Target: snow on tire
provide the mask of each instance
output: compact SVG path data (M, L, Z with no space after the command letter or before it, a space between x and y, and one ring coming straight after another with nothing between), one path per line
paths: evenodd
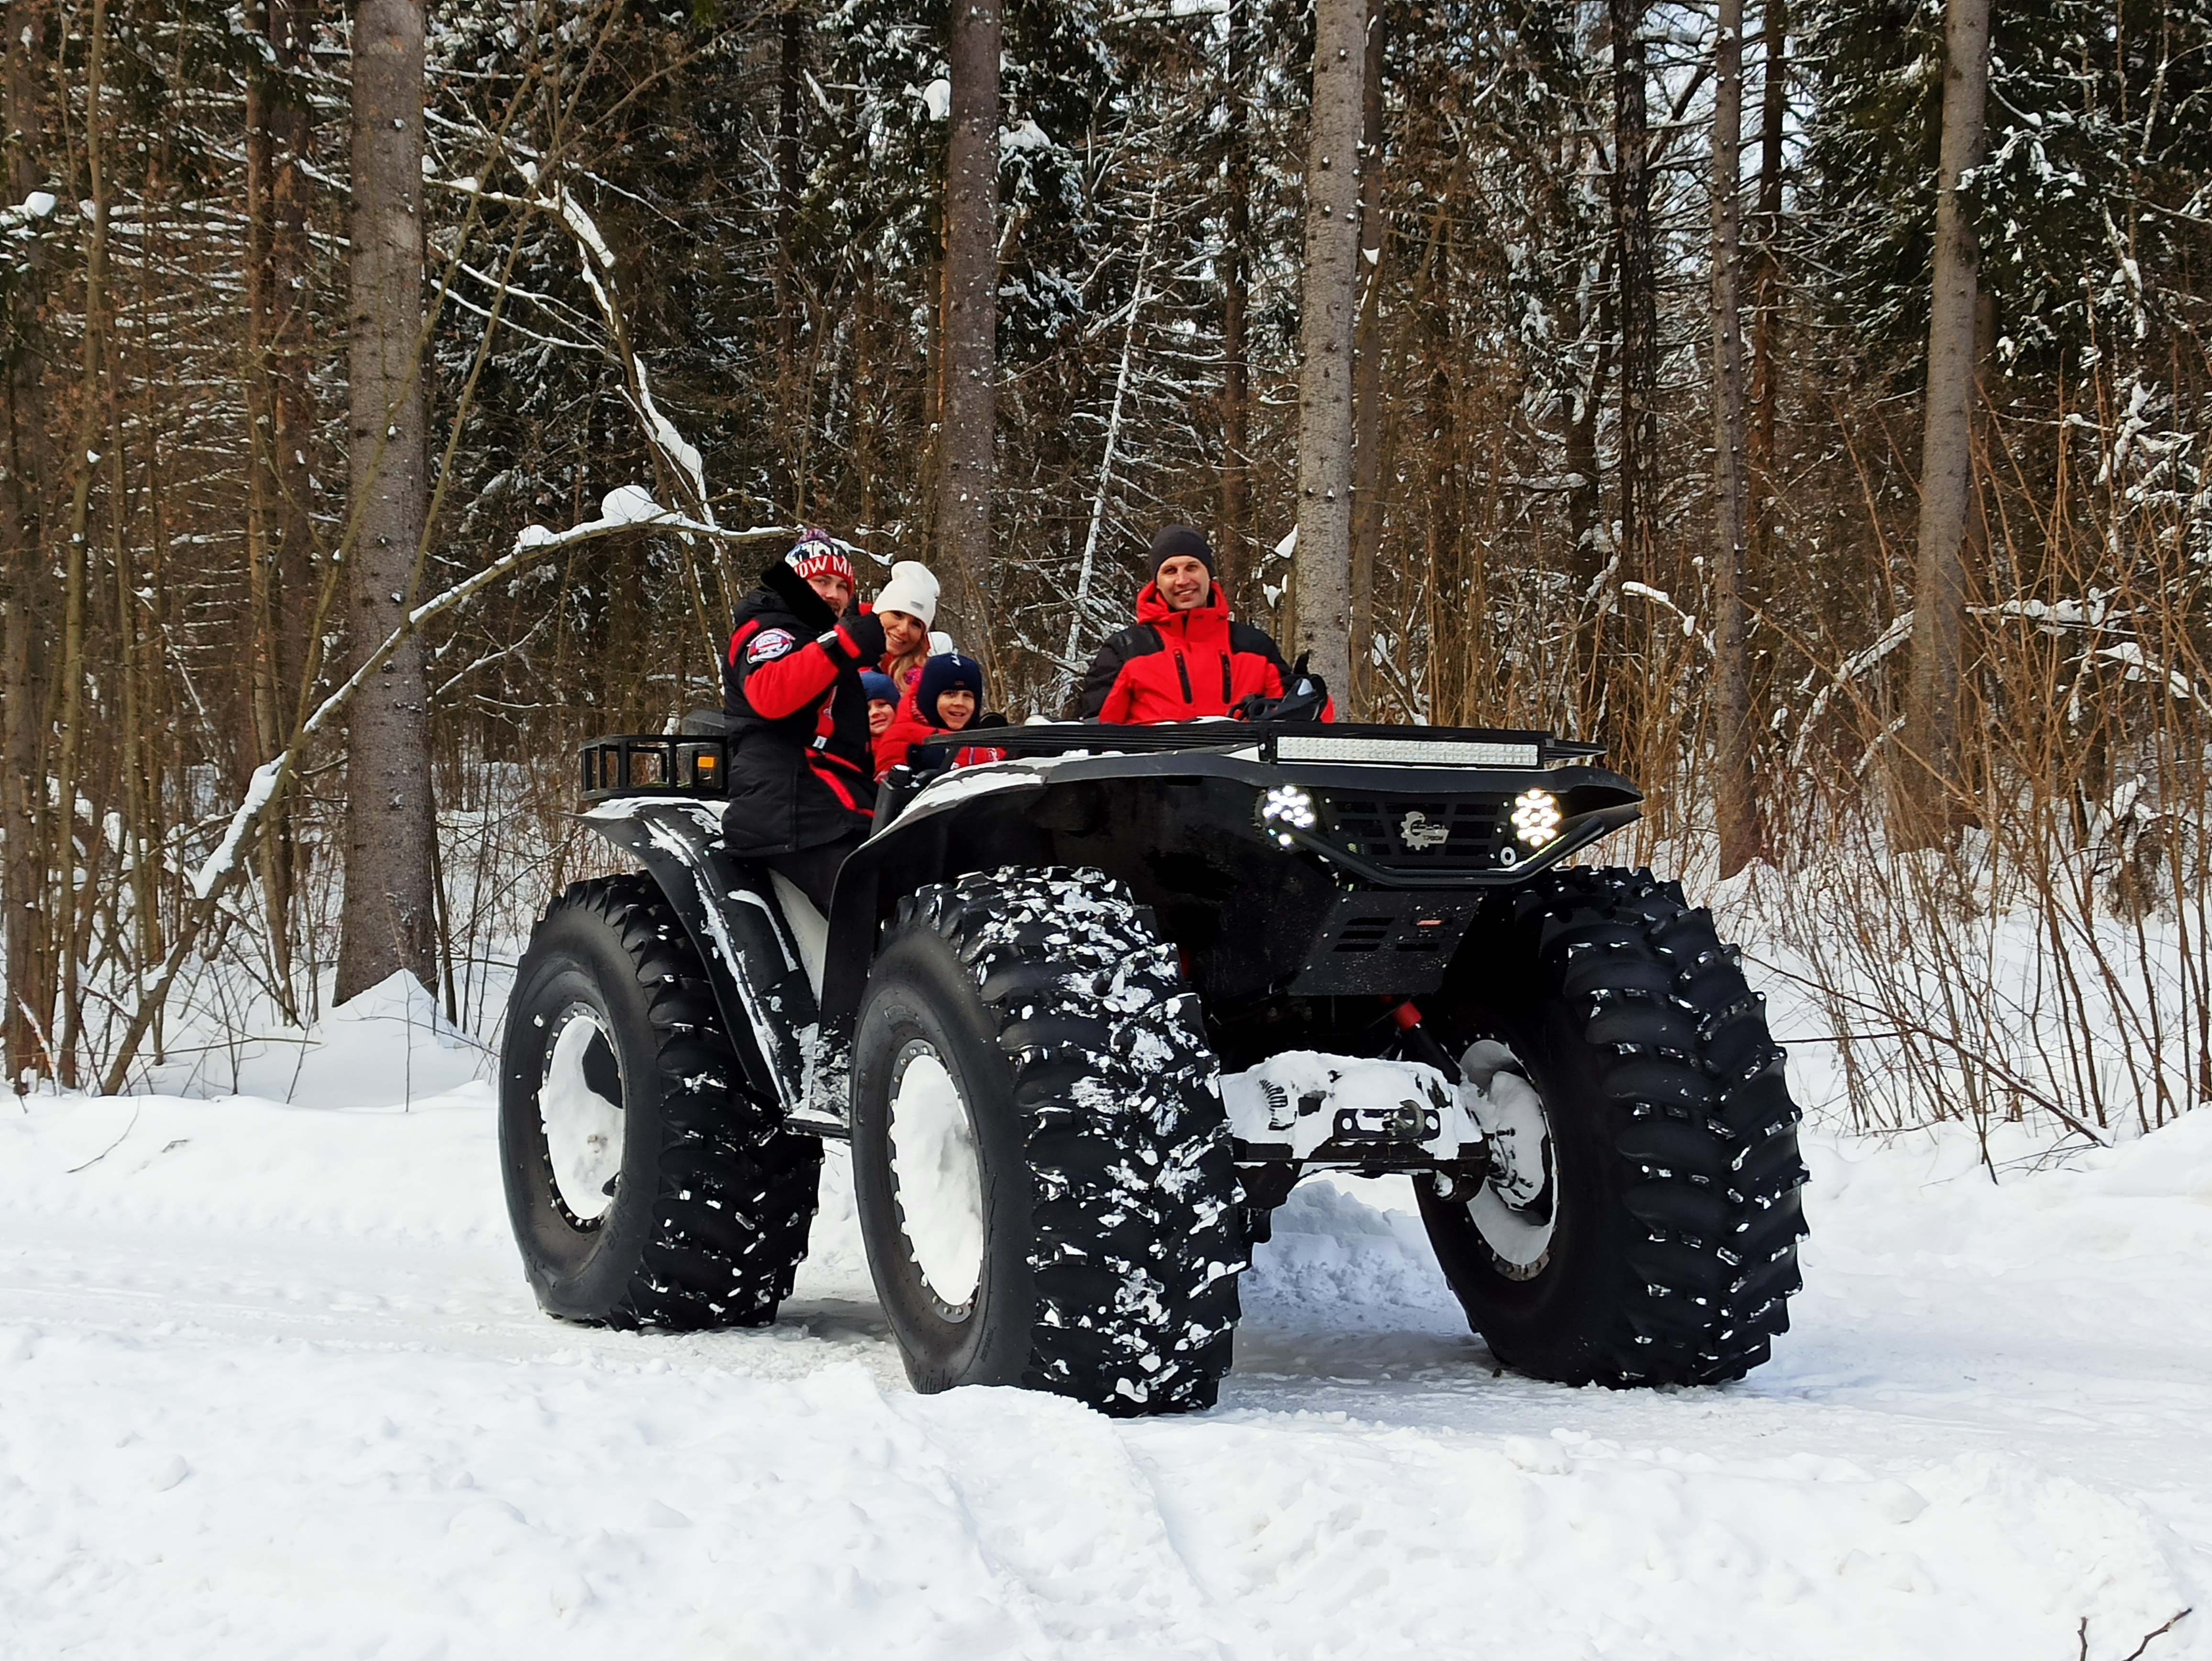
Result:
M856 1029L853 1100L855 1191L872 1272L916 1388L928 1392L968 1384L1018 1384L1072 1396L1111 1415L1133 1415L1209 1407L1230 1364L1244 1250L1237 1220L1239 1195L1215 1063L1176 955L1122 886L1094 870L1009 868L929 887L903 899L872 968Z
M1444 1198L1433 1181L1420 1183L1421 1211L1448 1280L1496 1356L1520 1372L1569 1384L1704 1384L1737 1378L1768 1358L1772 1337L1787 1329L1787 1297L1799 1287L1796 1248L1803 1233L1795 1107L1759 995L1746 985L1737 952L1719 941L1709 911L1688 908L1678 886L1636 870L1554 871L1509 897L1503 949L1455 992L1470 1017L1462 1035L1489 1041L1468 1051L1475 1072L1501 1064L1526 1078L1510 1094L1538 1102L1548 1136L1540 1169L1515 1170L1510 1223L1496 1192Z
M501 1066L501 1150L509 1214L528 1277L543 1309L556 1317L617 1326L682 1329L767 1324L790 1289L817 1204L820 1140L783 1131L777 1115L753 1103L694 946L650 878L632 874L574 884L541 917L520 967L509 1006Z

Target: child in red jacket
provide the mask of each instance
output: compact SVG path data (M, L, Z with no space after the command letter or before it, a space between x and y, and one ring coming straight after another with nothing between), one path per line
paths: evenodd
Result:
M908 764L914 745L941 739L948 733L1007 724L1004 716L985 712L983 677L980 666L966 657L948 654L927 659L890 724L875 739L874 754L878 780L894 766ZM961 767L1006 759L1004 750L970 745L956 752L951 765Z

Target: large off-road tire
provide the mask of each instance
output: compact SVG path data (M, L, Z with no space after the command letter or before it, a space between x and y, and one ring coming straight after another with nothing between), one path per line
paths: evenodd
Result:
M1787 1297L1799 1287L1796 1244L1803 1234L1797 1120L1759 995L1747 989L1735 952L1718 940L1711 915L1643 870L1559 870L1513 894L1501 919L1503 935L1463 995L1459 1038L1482 1037L1467 1054L1477 1082L1488 1083L1500 1166L1473 1200L1422 1183L1421 1209L1441 1264L1475 1328L1503 1363L1540 1378L1612 1385L1709 1384L1737 1378L1768 1358L1771 1337L1787 1329Z
M790 1289L817 1203L820 1140L783 1131L775 1113L752 1101L694 946L651 879L634 874L572 885L539 921L520 966L509 1007L501 1073L501 1148L508 1210L529 1280L543 1309L556 1317L622 1327L699 1328L767 1324Z
M1068 1396L1118 1416L1209 1407L1229 1366L1244 1252L1237 1220L1240 1197L1214 1062L1176 954L1123 888L1095 871L1008 869L923 889L903 900L872 968L856 1027L853 1092L854 1179L859 1213L874 1279L916 1389L930 1392L967 1384L1016 1384Z

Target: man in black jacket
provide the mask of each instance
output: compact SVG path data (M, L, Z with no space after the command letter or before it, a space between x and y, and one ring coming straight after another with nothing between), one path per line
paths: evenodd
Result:
M781 873L826 916L836 869L866 836L872 819L873 773L862 671L876 668L885 649L882 625L864 605L853 605L854 567L827 532L810 528L788 554L763 572L762 586L740 602L725 664L725 710L730 757L724 840L730 853Z

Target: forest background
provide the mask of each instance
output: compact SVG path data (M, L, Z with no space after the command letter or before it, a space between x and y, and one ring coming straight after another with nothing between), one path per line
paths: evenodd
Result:
M501 970L542 897L596 857L571 821L574 743L714 703L731 605L799 524L823 523L877 564L923 557L947 577L949 624L1015 715L1059 711L1091 650L1125 620L1152 528L1183 520L1212 538L1237 609L1329 665L1347 711L1374 720L1541 727L1599 741L1652 795L1638 849L1753 918L1754 950L1823 1009L1863 1122L2029 1116L2104 1141L2212 1098L2207 299L2212 299L2212 4L2188 0L1763 0L1662 6L1634 0L1028 0L641 4L625 0L6 0L0 251L7 425L0 490L6 1069L14 1086L118 1088L258 1005L294 1023L399 967L489 1032Z

